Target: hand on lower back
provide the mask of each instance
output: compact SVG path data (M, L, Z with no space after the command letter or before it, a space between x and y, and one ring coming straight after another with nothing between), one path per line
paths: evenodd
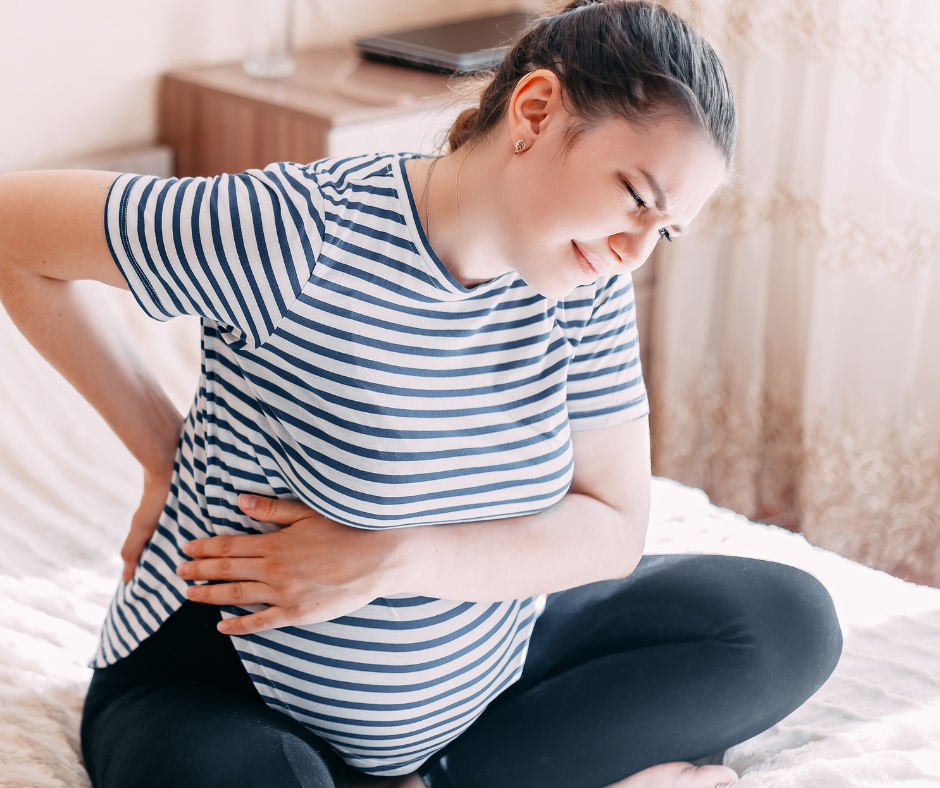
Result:
M122 580L127 583L132 577L144 548L154 533L169 493L172 476L172 467L166 472L159 474L145 472L144 489L140 504L132 519L130 530L121 551L121 556L124 562Z

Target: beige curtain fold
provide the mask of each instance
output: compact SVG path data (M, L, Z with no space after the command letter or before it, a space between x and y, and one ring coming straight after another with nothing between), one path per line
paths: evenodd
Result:
M741 141L734 182L707 206L686 239L657 249L650 378L655 472L704 488L713 501L753 517L797 522L809 540L869 565L940 585L940 2L932 0L674 0L665 4L692 21L717 48L732 74L741 105Z

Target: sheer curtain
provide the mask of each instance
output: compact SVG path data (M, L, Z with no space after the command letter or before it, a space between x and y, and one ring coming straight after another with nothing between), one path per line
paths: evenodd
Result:
M940 3L935 0L673 0L665 4L692 21L716 47L732 73L741 106L741 141L734 182L709 204L687 238L657 250L650 379L655 472L704 488L715 502L756 518L798 523L809 540L867 564L918 580L940 584Z

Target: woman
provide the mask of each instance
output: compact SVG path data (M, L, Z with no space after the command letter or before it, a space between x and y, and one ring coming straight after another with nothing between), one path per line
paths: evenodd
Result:
M639 366L630 274L660 241L676 239L725 177L736 140L734 103L724 71L710 47L674 15L647 3L580 1L535 25L499 66L477 109L463 114L450 134L450 153L434 160L403 154L288 164L221 178L172 180L98 173L36 173L5 176L0 183L0 296L24 334L98 409L145 469L145 490L124 549L125 575L107 617L83 718L82 749L95 788L161 786L328 786L362 782L455 788L712 786L736 779L720 762L721 751L775 724L817 690L837 663L842 640L830 599L818 582L796 569L768 562L715 556L641 557L648 517L650 471L646 397ZM151 317L197 314L203 318L203 376L185 422L75 281L83 278L129 288Z

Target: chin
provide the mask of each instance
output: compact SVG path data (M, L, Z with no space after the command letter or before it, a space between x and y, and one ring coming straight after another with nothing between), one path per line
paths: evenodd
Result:
M531 283L527 281L530 287L544 297L553 300L560 300L568 296L578 287L590 283L568 282L559 282Z
M592 285L598 277L594 275L585 276L585 272L579 270L573 273L570 269L555 277L553 281L546 283L546 290L550 290L552 294L545 296L556 299L562 299L572 294L576 288L583 286Z
M584 273L580 271L573 271L569 268L563 268L554 272L547 271L544 266L536 266L533 271L534 275L530 276L519 270L520 275L527 285L544 297L553 300L560 300L570 295L577 287L593 283L594 280L584 282Z

